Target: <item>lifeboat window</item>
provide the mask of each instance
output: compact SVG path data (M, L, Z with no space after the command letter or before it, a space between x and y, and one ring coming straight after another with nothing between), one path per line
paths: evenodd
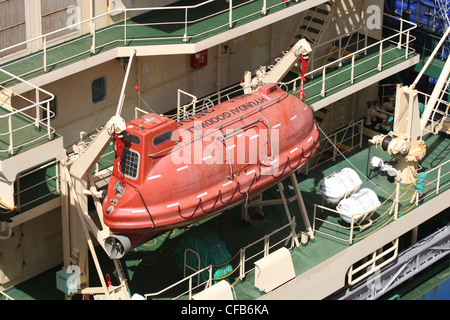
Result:
M168 131L166 132L155 137L154 137L153 141L153 145L156 146L158 146L171 140L173 132L172 131Z
M136 180L138 176L139 168L139 163L140 157L139 153L135 151L125 147L121 156L121 164L122 168L121 169L124 176L134 180Z
M137 136L131 134L127 132L126 131L123 135L123 138L125 142L131 143L137 145L139 145L141 143L141 139Z

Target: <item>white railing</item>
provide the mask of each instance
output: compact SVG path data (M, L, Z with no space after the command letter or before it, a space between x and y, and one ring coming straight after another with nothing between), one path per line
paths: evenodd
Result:
M442 130L444 122L447 118L449 114L450 108L450 102L443 100L444 95L448 95L449 93L448 88L449 90L450 82L447 81L442 91L440 96L437 100L436 105L428 120L430 124L424 128L424 132L426 131L430 132L434 134L438 134L440 130ZM387 99L392 98L395 100L395 92L390 96L385 94L385 87L395 87L395 84L385 84L380 86L382 89L382 102ZM423 103L426 108L428 102L432 95L419 91L418 92L419 102Z
M0 68L0 71L13 79L26 85L30 90L34 90L36 99L32 100L22 95L16 93L11 90L1 86L0 87L4 95L18 97L19 97L29 105L18 110L14 109L12 105L4 106L0 105L3 114L0 117L1 122L8 123L0 129L0 138L8 147L8 149L0 149L0 153L7 153L12 156L16 150L39 140L46 138L50 140L55 131L50 125L50 121L54 113L50 109L50 104L54 99L54 95L49 92L38 87ZM45 133L40 134L30 140L20 144L14 143L14 137L23 133L27 130L33 129L33 126L37 128L41 127L45 128ZM26 124L22 125L18 127L14 127L14 123L13 119L17 117L22 118ZM46 118L42 118L42 114L46 114ZM46 98L42 100L41 95L44 95Z
M349 285L354 285L366 278L390 263L396 259L398 255L399 237L390 243L390 247L386 249L374 251L372 254L367 257L367 261L358 266L352 265L347 272L348 282Z
M104 47L119 44L127 45L131 41L156 41L179 40L184 43L224 28L232 28L238 22L251 18L259 18L261 14L266 15L269 10L283 5L282 1L278 2L274 5L267 7L267 0L249 0L243 3L235 4L230 0L228 8L214 12L211 14L194 20L188 19L203 7L214 2L214 0L208 0L196 5L186 6L149 7L141 8L129 8L117 9L37 37L28 40L0 50L0 55L9 50L20 48L24 46L30 47L32 43L38 44L41 49L33 54L35 56L42 55L42 66L20 75L22 77L38 71L46 71L52 66L88 54L94 54ZM135 24L129 24L128 19L141 13L156 12L183 12L184 19L179 21L171 21ZM164 26L180 26L180 32L176 32L165 36L133 36L133 29L142 26L156 27L160 28ZM81 51L56 61L49 61L49 53L70 44L86 42L86 39L90 39L88 45ZM47 45L48 39L52 39L57 34L63 31L70 31L72 30L89 30L89 32L69 41L55 45L50 47ZM218 22L215 27L200 31L191 33L189 27L195 24L210 19L214 19L214 21L222 21L216 17L224 14L228 15L228 21L225 23ZM255 1L261 2L261 5L251 13L237 18L238 14L234 14L239 8ZM106 18L113 21L118 20L113 17L122 14L123 18L114 24L100 29L102 19ZM118 34L106 40L101 38L102 34L107 36L108 31L119 29ZM3 67L11 66L15 64L21 63L29 57L25 57L3 65Z
M288 249L292 249L294 247L296 234L292 232L287 236L271 244L271 237L275 236L285 229L294 230L296 225L294 216L291 222L284 226L278 229L258 240L248 245L240 250L240 263L239 265L240 271L239 275L240 279L244 279L247 274L255 270L255 266L248 268L247 269L246 264L255 262L260 259L269 255L271 250L279 246L285 246L290 241L291 243ZM253 255L246 256L250 249L255 249L255 247L259 245L260 249L262 244L262 249L257 250Z
M5 293L6 292L0 291L0 297L2 296L7 300L16 300L14 299Z
M430 121L430 126L426 127L425 126L425 130L434 133L432 134L437 134L442 128L442 126L448 115L450 107L450 102L443 100L444 95L448 94L447 90L450 83L449 81L446 81L445 87L442 91L440 96L437 100L436 104L433 111L428 120ZM425 107L426 107L431 96L431 95L421 92L419 92L419 99L423 97ZM442 105L444 110L440 110ZM435 116L440 115L437 117Z
M419 202L426 200L427 198L436 196L443 190L447 190L450 185L450 160L448 160L438 166L426 172L426 175L422 184L417 179L416 186L411 185L402 188L398 182L396 185L396 189L376 210L382 207L392 198L392 202L383 213L379 214L378 218L371 222L362 222L358 224L353 220L353 215L348 215L322 205L314 204L313 232L322 234L335 239L351 244L356 240L360 240L368 235L365 235L355 238L354 234L357 229L363 230L385 216L387 216L376 226L380 228L394 220L397 220L401 215L405 214L419 205ZM324 214L346 216L351 219L348 227L325 219L325 217L318 217L319 212L323 216ZM423 192L418 192L417 185L423 185ZM316 229L316 222L322 224Z
M440 165L426 172L424 191L421 195L418 200L422 201L426 199L431 196L437 195L443 190L447 189L450 184L450 159Z
M295 244L294 237L298 236L292 232L288 235L271 243L271 239L285 229L295 230L295 216L291 222L256 241L248 245L240 250L240 264L227 276L231 276L238 267L239 269L239 279L244 279L248 273L252 272L256 267L246 268L246 264L250 262L255 262L256 260L269 255L270 251L276 247L280 246L286 246L289 241L290 243L289 249L293 248ZM173 300L182 298L187 296L190 301L195 290L199 290L200 291L207 288L212 285L214 281L219 280L213 278L213 265L209 266L197 271L190 275L166 288L155 293L146 294L143 296L147 299L159 296L179 286L188 284L188 289L180 293L176 296L172 298ZM205 272L208 272L208 279L201 283L194 285L194 281L197 281L200 274ZM250 249L256 249L256 253L249 256L245 253L248 253ZM260 248L256 248L258 245Z
M442 129L443 123L448 116L450 109L450 102L443 100L444 95L449 95L450 93L449 89L450 82L446 82L446 84L442 91L440 97L436 100L436 105L429 119L430 124L424 130L436 134ZM382 97L381 103L391 100L394 101L395 99L395 90L391 95L385 94L386 88L396 88L396 84L384 84L380 86L382 90L381 99ZM432 95L419 91L418 92L418 101L424 104L425 108L427 106L428 102Z
M354 84L360 78L365 76L366 74L374 71L374 69L366 70L362 74L358 74L354 71L357 67L368 63L367 58L357 63L357 58L361 55L365 55L369 49L376 49L378 53L373 55L370 59L378 62L376 70L381 72L386 64L391 64L395 61L403 61L416 51L410 47L410 43L415 39L410 34L411 30L415 29L417 25L406 20L386 14L384 16L400 21L400 30L396 30L396 33L373 44L365 45L360 49L322 66L309 72L304 76L311 77L318 73L322 75L321 81L309 83L305 85L305 91L315 86L319 86L320 93L313 96L308 96L306 101L318 97L322 98L326 97L328 92L332 90L334 91L340 87L345 86L349 83ZM383 56L388 52L403 48L406 53L393 60L383 62ZM350 71L350 77L345 77L346 80L334 85L333 88L326 89L327 81L334 77L340 77L344 73ZM342 65L347 62L350 62L350 66L342 67L340 71L327 76L327 69L337 67ZM286 83L293 86L294 90L300 87L301 76ZM395 46L384 49L388 44L394 44ZM404 28L405 23L411 27Z
M347 127L338 130L326 137L321 134L320 146L322 146L311 158L306 164L305 169L307 174L319 166L329 161L333 161L342 154L348 153L358 147L362 148L363 142L363 138L364 120L362 119L356 122L351 121ZM332 152L333 156L322 157L322 155L331 152ZM330 145L328 138L334 143Z
M320 205L314 204L313 232L321 234L347 243L352 244L354 240L355 224L355 219L354 215L350 215L343 213L341 213L333 209ZM317 217L318 211L319 209L322 215L324 211L329 212L326 214L335 214L343 216L347 216L351 221L348 227L341 224L336 223ZM322 223L321 228L325 230L325 225L329 225L331 229L332 228L336 229L332 232L325 232L318 228L316 230L316 222ZM337 235L343 235L341 236Z
M188 289L181 293L177 296L173 297L172 300L178 299L187 295L189 300L191 300L193 295L194 291L200 288L207 288L211 286L212 282L212 267L211 265L207 267L198 271L160 291L155 293L145 294L144 296L147 300L161 295L174 288L178 287L182 285L188 284ZM208 272L209 276L205 282L194 285L193 280L204 272Z
M27 208L29 206L33 207L36 206L35 204L40 202L44 199L51 197L55 197L59 196L61 192L60 181L60 173L59 169L60 163L57 161L53 161L48 163L25 173L21 174L15 183L16 185L16 189L15 196L17 200L16 205L16 209L18 212L22 212L23 208ZM40 180L34 184L33 184L24 188L23 189L20 183L21 179L25 178L36 173L51 167L54 166L55 174L50 176L46 176L45 180ZM26 197L25 193L34 195L31 197ZM27 202L23 202L25 198L31 198ZM54 188L48 186L54 183ZM42 185L47 186L47 188L43 188Z

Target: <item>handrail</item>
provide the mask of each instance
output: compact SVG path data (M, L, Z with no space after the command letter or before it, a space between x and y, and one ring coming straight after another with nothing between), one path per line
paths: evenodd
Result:
M342 64L347 61L351 61L351 79L344 81L346 82L350 81L353 85L355 78L359 77L354 74L355 67L361 64L355 62L358 55L366 53L368 49L379 47L379 54L372 58L377 58L378 56L379 61L377 69L381 71L384 64L382 63L383 51L383 45L386 43L391 42L397 45L397 48L405 48L405 57L408 58L411 53L415 52L415 50L411 48L409 44L411 41L410 31L416 28L416 24L400 18L384 13L385 16L400 20L400 30L397 30L397 33L365 47L340 58L334 61L306 73L305 77L310 77L317 73L322 73L322 81L307 85L303 88L306 90L312 86L321 85L323 90L317 95L312 97L308 97L307 100L318 96L325 97L327 92L325 83L327 79L326 74L327 69ZM289 85L292 84L295 88L300 87L296 85L302 78L298 77L285 84ZM411 25L411 27L406 29L403 28L403 23L407 23ZM331 76L334 77L348 70L343 70ZM406 41L404 44L402 40L404 34L406 34ZM393 40L398 37L398 42Z
M17 199L16 207L17 211L21 212L23 208L32 204L40 201L40 200L50 196L56 196L60 195L61 191L60 182L59 161L54 160L52 161L20 175L16 180L16 191L14 194ZM55 174L50 176L46 179L40 180L25 188L22 188L20 184L20 179L21 179L34 174L39 171L44 170L50 167L55 166ZM22 202L22 196L25 192L29 192L34 189L33 194L34 194L33 199L25 203ZM39 187L44 184L48 186L48 182L53 181L54 179L54 188L47 188L46 193L39 191Z
M391 242L391 246L380 253L378 251L374 251L371 255L368 255L372 257L367 261L354 269L354 264L350 267L347 273L349 285L354 285L361 281L390 263L396 259L398 254L399 237ZM362 274L355 279L354 280L354 276L361 272ZM387 255L391 254L391 256Z
M0 291L0 296L4 296L6 300L16 300L10 296L3 291Z
M442 169L444 166L448 166L450 164L450 160L448 160L436 167L428 171L426 171L426 176L429 177L430 173L437 171L437 175L435 179L431 181L428 181L426 185L425 184L425 188L429 187L431 185L435 185L435 188L431 190L425 191L420 196L418 200L418 201L422 201L431 196L435 194L439 194L441 190L450 186L450 182L446 182L446 184L442 185L442 178L450 174L450 171L448 167L447 168L444 172L445 173L442 173Z
M433 112L428 119L430 122L430 131L426 126L424 130L428 131L434 134L437 134L441 128L439 127L442 123L448 116L450 109L450 102L442 99L444 94L447 93L448 87L450 84L448 81L440 94L442 95L436 100L436 105ZM430 94L419 91L417 91L419 99L419 102L424 103L425 107L428 103L428 101L431 97ZM385 95L384 91L386 87L390 87L397 86L394 84L383 84L378 86L382 88L382 98L384 99L390 97L395 97L395 92L391 95ZM436 113L442 116L437 122L435 119ZM442 104L445 108L445 111L438 109Z
M3 115L0 115L0 119L7 119L8 123L7 130L0 133L0 136L9 136L8 150L0 150L0 153L7 152L11 155L14 154L14 149L27 145L45 137L46 136L50 140L55 131L50 125L50 120L53 114L53 113L50 109L50 102L54 100L55 96L51 93L1 68L0 71L1 72L35 90L35 102L9 89L0 86L4 93L6 91L12 96L13 94L29 102L30 105L17 110L11 106L12 110ZM41 125L47 129L45 134L19 145L14 145L13 137L13 133L24 129L33 125L37 127ZM12 119L15 116L20 117L28 120L30 123L19 128L13 128ZM33 109L35 110L35 115L34 117L26 113L28 111ZM41 119L41 110L45 111L47 115L45 119ZM49 97L41 101L40 98L40 93Z
M310 159L318 158L315 162L309 161L306 164L306 175L309 171L313 170L324 163L328 161L335 161L337 156L338 156L336 147L340 148L345 141L346 144L349 140L351 144L347 146L350 147L346 150L342 150L341 153L344 154L349 152L353 150L354 148L359 146L361 148L363 144L364 126L364 119L358 120L360 121L350 123L345 127L336 131L329 135L332 140L337 143L339 134L344 133L338 146L334 146L326 147L327 137L321 138L320 142L324 147L318 150ZM322 161L321 155L332 149L333 155L331 158L326 159ZM347 133L350 128L351 130L350 136L347 137ZM359 128L359 130L355 131L355 128ZM359 139L355 138L359 135Z
M352 245L354 238L355 218L353 214L348 214L336 211L336 210L320 205L314 203L313 228L313 232L323 234L338 240L346 242ZM340 224L334 223L317 217L317 209L325 210L339 215L345 216L349 218L351 222L349 227L344 226ZM316 221L320 221L324 224L329 224L337 227L338 228L343 229L350 230L349 236L348 240L340 238L340 237L327 233L315 228Z
M32 54L43 54L43 61L42 66L25 74L41 70L47 71L49 65L47 59L48 52L54 49L87 37L91 37L91 45L89 49L76 54L68 58L52 63L56 64L89 52L95 54L98 48L106 46L116 42L126 42L132 40L180 39L186 43L192 38L201 36L226 26L232 28L235 23L248 17L263 13L265 15L269 9L283 5L283 1L267 8L266 0L250 0L240 4L234 5L229 1L229 8L195 20L189 20L189 11L195 10L205 5L212 3L215 0L208 0L198 4L189 6L141 7L143 8L128 8L116 9L76 23L54 31L24 41L6 48L0 49L0 54L9 50L17 48L29 44L33 42L40 41L41 45L41 51L37 50L33 51ZM184 21L172 22L145 23L145 24L130 25L127 21L128 14L141 11L149 12L158 10L162 11L173 10L185 10L185 17ZM164 37L134 38L129 36L127 31L136 26L149 25L169 25L179 24L184 26L184 35L175 35ZM214 28L209 29L206 31L191 35L188 34L188 28L191 24L208 19L229 11L229 21ZM79 36L79 34L65 43L61 43L49 48L47 46L47 38L63 31L74 29L81 30L86 25L85 30L91 30ZM123 36L103 44L97 47L96 42L99 34L113 28L123 28ZM233 11L244 5L256 1L262 1L261 8L244 17L233 19ZM111 25L97 29L97 21L102 18L115 16L119 14L123 14L123 19ZM3 67L22 62L23 58L3 65Z
M295 216L290 223L275 230L271 233L256 241L248 245L240 250L240 262L237 268L240 269L239 279L243 279L247 274L256 268L245 270L245 263L260 255L267 256L272 248L297 236L296 234L292 232L286 237L270 245L270 237L287 228L295 231ZM212 284L213 278L212 270L213 266L211 265L200 270L157 292L143 295L147 299L158 296L186 282L187 281L189 285L189 289L172 298L174 300L180 298L187 294L190 301L192 299L192 295L194 290L199 288L204 285L206 289ZM193 278L197 277L202 273L208 271L209 273L208 279L194 287L192 282ZM249 249L260 243L263 242L263 249L259 251L250 257L245 257L245 252ZM294 245L294 241L291 241L290 249L292 249Z
M293 237L297 237L297 235L291 232L288 236L282 239L271 245L270 244L270 238L274 235L280 232L285 229L290 228L291 230L295 230L296 222L295 221L295 216L289 223L275 230L271 233L256 241L246 246L240 250L240 263L239 267L240 269L240 273L239 278L244 280L245 276L256 268L254 267L246 271L245 263L261 255L265 257L269 254L271 249L278 245L282 243L286 243L289 239L293 239ZM247 250L255 246L263 241L263 249L257 252L253 255L249 257L246 257ZM291 241L290 249L294 248L294 241Z

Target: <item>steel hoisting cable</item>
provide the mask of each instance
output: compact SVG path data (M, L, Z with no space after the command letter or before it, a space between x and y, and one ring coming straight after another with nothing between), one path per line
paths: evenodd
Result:
M203 209L203 202L201 198L200 198L198 203L192 214L188 217L182 216L180 207L178 204L178 213L181 218L188 220L192 218L196 214L198 209L201 209L203 213L207 214L212 212L215 208L220 198L222 205L227 205L232 202L237 192L238 192L242 195L248 195L251 189L255 182L259 181L262 175L261 172L261 167L262 165L260 161L259 166L260 175L259 178L255 172L251 183L247 191L242 192L240 182L238 181L235 188L233 193L228 201L223 202L223 193L220 189L212 207L208 210ZM303 148L300 156L296 166L292 167L290 157L288 156L284 167L280 175L276 176L272 173L272 177L276 180L283 176L285 172L288 167L293 171L297 170L300 166L303 159L309 160L313 156L313 152L317 149L317 143L313 138L313 145L310 152L308 156L306 156Z

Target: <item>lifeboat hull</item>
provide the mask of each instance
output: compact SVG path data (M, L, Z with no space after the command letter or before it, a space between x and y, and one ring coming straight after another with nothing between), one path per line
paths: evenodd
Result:
M113 233L128 236L133 247L140 245L159 233L176 228L181 228L214 215L245 201L271 187L291 174L307 161L319 147L319 133L312 109L300 100L284 91L277 85L267 85L252 93L237 97L176 123L153 114L147 115L129 122L123 141L116 141L116 161L103 204L104 221ZM117 145L124 143L124 152Z

